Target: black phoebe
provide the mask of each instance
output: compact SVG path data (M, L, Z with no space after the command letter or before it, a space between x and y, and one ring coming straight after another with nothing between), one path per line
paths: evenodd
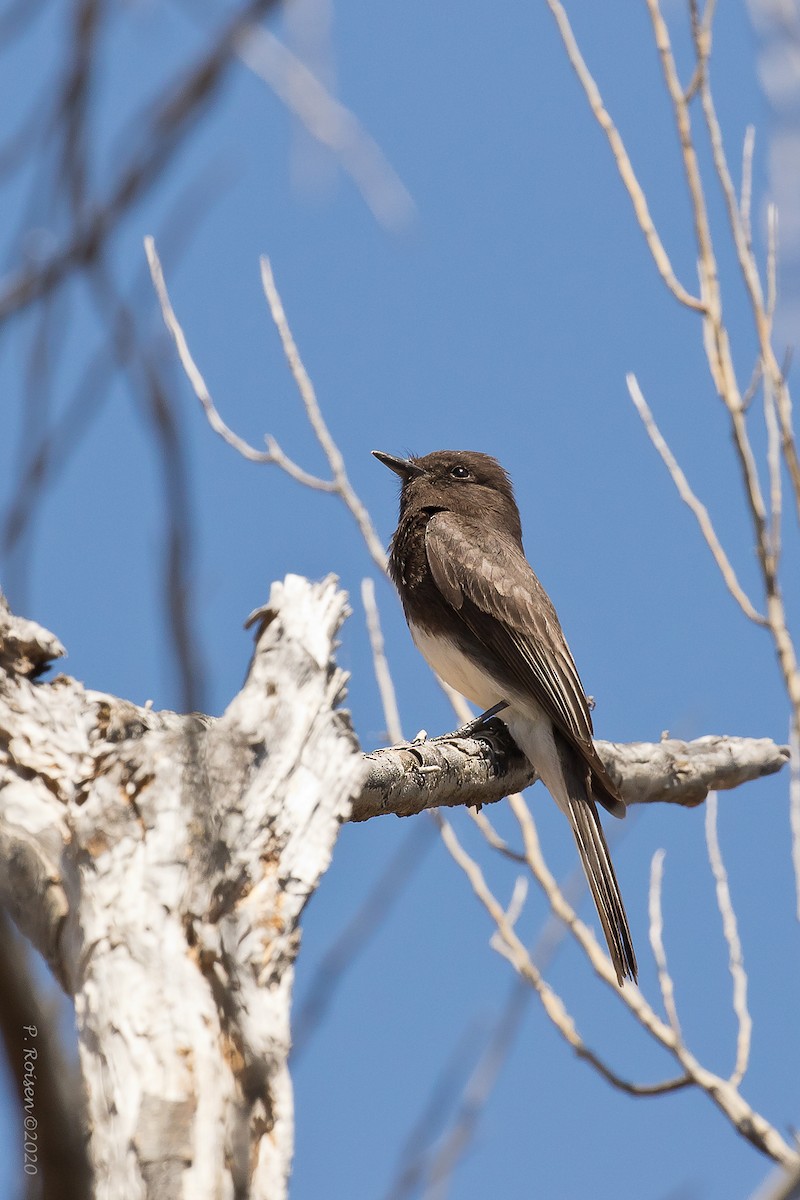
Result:
M398 589L413 640L437 675L483 710L505 702L502 718L570 823L620 985L626 976L636 982L637 964L625 911L595 801L619 818L625 815L625 806L594 747L592 722L588 702L554 607L524 555L520 519L509 476L495 459L479 452L440 450L423 457L404 459L373 450L374 456L402 478L399 522L390 547L389 572Z

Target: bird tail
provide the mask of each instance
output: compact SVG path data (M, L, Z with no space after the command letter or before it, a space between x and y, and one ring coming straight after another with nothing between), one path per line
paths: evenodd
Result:
M595 802L591 794L589 769L572 748L559 740L558 749L568 795L567 813L587 880L605 935L609 951L620 987L626 977L636 982L638 969L630 931L619 887Z

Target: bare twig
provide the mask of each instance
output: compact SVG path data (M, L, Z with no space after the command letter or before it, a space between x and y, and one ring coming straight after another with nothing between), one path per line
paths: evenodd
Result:
M763 378L763 366L760 357L755 364L750 381L742 396L742 406L745 411L748 410L758 390Z
M261 262L262 283L272 317L279 334L286 358L304 405L310 425L327 458L332 471L335 490L353 516L374 562L385 572L386 555L367 511L352 487L347 475L343 457L327 426L320 409L313 386L301 358L289 326L268 258L262 255Z
M472 1019L461 1033L453 1049L437 1076L426 1100L406 1137L395 1175L384 1195L385 1200L405 1200L417 1192L427 1174L432 1144L438 1135L443 1122L443 1115L450 1104L469 1061L474 1061L474 1046L477 1035L477 1022ZM513 985L517 991L529 996L529 990L516 978Z
M375 142L363 128L354 114L332 95L317 76L270 31L256 25L251 25L242 30L237 40L237 51L243 62L268 85L315 139L334 153L357 187L376 219L390 229L402 228L414 214L414 203L408 191Z
M751 1200L800 1200L800 1164L788 1171L772 1172L763 1185L758 1188L757 1192L752 1194Z
M748 125L744 136L742 158L742 175L741 194L739 210L741 223L748 251L752 250L751 211L752 199L752 179L753 159L755 143L755 129L753 125Z
M618 1000L626 1005L644 1030L675 1057L686 1075L633 1094L656 1094L692 1083L704 1091L742 1135L762 1152L787 1166L799 1160L797 1155L770 1124L745 1101L735 1086L703 1067L671 1027L660 1018L638 989L627 984L621 988L617 986L615 973L605 949L600 946L594 934L578 917L566 900L545 862L532 816L522 797L514 794L508 800L520 825L531 871L547 897L553 911L567 926L595 972L607 985ZM570 1026L565 1026L560 1008L546 1005L544 1009L572 1045ZM606 1075L605 1064L592 1063L611 1082L627 1091L636 1086L620 1080L612 1073ZM470 883L483 900L476 883L486 889L485 880L474 880L470 874ZM505 930L498 924L505 941ZM512 945L507 958L515 951Z
M708 221L700 171L692 136L690 111L686 95L680 81L671 48L669 31L661 13L658 0L646 0L653 27L656 45L661 59L665 81L674 108L686 175L692 203L697 241L701 259L708 269L715 263L710 227ZM706 302L707 314L716 322L714 309L718 303L718 288L715 274L708 274L713 285L703 297ZM698 51L698 63L704 76L705 72L704 60L708 51Z
M106 199L94 203L87 217L71 234L64 245L45 260L22 269L11 279L0 297L0 321L18 312L59 286L72 271L83 267L95 259L98 249L125 215L160 178L179 147L195 127L197 119L217 92L235 55L235 42L241 29L260 19L277 5L277 0L248 0L233 15L212 46L177 85L171 84L160 102L146 120L149 135L144 140L145 149L131 160L118 175Z
M473 821L480 830L489 846L496 851L513 862L523 864L527 861L525 855L520 851L513 849L497 832L482 809L475 807L470 807L468 811Z
M93 270L91 280L96 295L98 278L108 281L108 291L97 306L109 331L78 377L66 403L60 403L47 421L40 404L26 402L25 409L32 419L26 420L20 447L19 470L0 535L1 549L25 562L36 518L57 478L66 471L88 428L114 393L110 385L114 370L123 367L132 376L134 396L143 400L145 412L155 413L160 402L154 397L157 388L165 401L169 400L160 383L163 371L159 356L139 336L135 314L146 282L148 296L152 285L144 263L126 292L113 286L111 275ZM168 585L168 616L181 677L184 708L202 708L203 681L196 639L189 637L186 616L192 592L183 585L189 538L180 536L179 523L189 524L184 490L180 514L176 503L170 536L175 538L178 551L163 558ZM163 239L173 262L178 261L219 186L219 172L213 168L191 176L176 197L161 225ZM183 462L186 450L180 441L167 445L163 437L159 439L162 463L166 463L164 486L170 492L187 482ZM47 308L64 298L53 293L45 301ZM32 358L48 362L50 355L37 356L33 350ZM171 458L174 450L178 455L177 472ZM58 326L66 326L59 306ZM9 564L10 583L14 564Z
M626 377L628 389L632 400L641 418L650 439L666 466L681 498L692 511L729 591L747 617L758 625L765 626L768 621L754 607L741 586L734 570L718 538L707 509L696 496L665 440L642 393L635 375L629 373Z
M17 456L21 474L29 471L33 463L39 431L48 424L52 405L54 380L61 340L60 331L63 326L63 319L57 297L49 296L34 315L34 324L23 384L22 417ZM30 558L20 536L24 528L26 512L22 506L12 503L8 518L11 537L7 539L4 548L16 552L8 567L8 586L12 587L21 605L27 605L27 587L30 570Z
M385 646L375 594L374 583L371 578L363 578L361 588L362 602L364 606L376 678L380 694L388 735L395 744L401 742L403 737L400 717L393 683L385 653Z
M800 739L796 723L792 721L790 731L791 746L790 787L790 820L792 861L794 870L797 902L796 907L797 920L800 921Z
M414 823L393 853L377 880L364 897L358 909L326 950L313 975L304 998L293 1020L292 1057L296 1060L302 1055L330 1008L340 984L346 973L375 935L423 862L427 853L435 843L435 829L430 821Z
M519 920L524 909L528 894L529 886L527 875L518 875L515 879L510 900L506 908L506 918L509 924L513 928ZM494 933L490 939L490 946L494 949L499 949L495 942L499 934Z
M777 293L776 268L777 215L773 204L768 214L767 297L765 301L752 244L749 219L752 162L752 136L745 140L742 202L738 203L727 161L707 70L704 70L701 90L703 109L710 138L716 172L724 193L730 227L739 263L750 300L765 376L770 378L776 395L781 428L783 453L794 489L800 516L800 465L793 430L791 400L783 373L770 342ZM721 315L721 300L710 238L705 243L698 233L702 270L712 294L711 317L713 333L709 340L717 349L717 363L710 362L722 397L731 416L735 442L757 533L765 539L757 476L743 420ZM692 152L684 147L684 157L697 224L707 224L703 196L698 173L693 173ZM669 88L673 95L670 79L674 65L666 36L666 47L662 59ZM666 27L658 12L658 0L647 0L655 23L664 38ZM766 545L758 543L768 591L770 590L769 559ZM680 127L686 117L675 99L676 115ZM704 45L695 35L697 60L704 54Z
M657 850L652 857L649 896L649 915L650 919L649 932L651 946L658 971L658 977L666 1014L678 1044L683 1040L674 994L674 985L668 966L663 940L663 921L661 899L665 851Z
M59 106L63 134L61 156L61 169L76 225L82 220L86 205L89 168L86 129L88 108L97 61L96 46L102 30L102 22L106 15L105 0L79 0L74 9L72 24L72 51L70 68L62 85Z
M766 315L769 329L772 329L778 293L777 282L778 234L778 212L775 203L769 203L767 210L767 238L768 242L767 255L767 282Z
M580 51L565 10L559 0L547 0L548 6L555 20L569 60L583 88L592 112L607 138L621 177L630 197L636 218L660 275L671 293L678 301L693 310L703 312L705 308L703 300L691 295L676 278L669 258L653 222L646 199L618 130L604 104L598 87Z
M777 414L772 377L766 377L764 381L763 394L764 415L767 434L767 463L770 488L770 525L769 530L771 559L778 565L781 557L782 483L780 430Z
M175 342L181 363L213 429L235 450L250 461L276 465L304 486L338 495L356 522L373 561L384 573L386 569L386 555L368 512L350 483L342 455L322 415L313 385L304 365L290 328L268 259L264 256L261 260L261 279L273 321L278 331L286 359L303 403L309 423L328 461L332 474L332 480L324 480L307 472L287 457L274 438L267 437L267 451L257 450L231 430L219 414L201 373L189 350L187 341L170 302L157 252L152 237L145 238L145 248L155 289L159 299L165 323Z
M114 348L120 364L130 375L134 392L151 427L161 467L164 502L164 543L162 557L164 607L170 647L173 651L179 686L180 705L183 711L203 711L205 704L205 670L193 617L194 593L192 574L194 534L190 497L187 449L181 436L180 423L169 389L163 380L163 368L150 348L141 341L134 312L116 288L111 272L106 269L104 253L91 267L89 276L99 315L109 326L109 341Z
M530 994L522 981L517 980L512 988L498 1020L463 1091L460 1106L451 1127L435 1154L427 1170L428 1186L423 1194L423 1200L445 1200L456 1167L474 1136L478 1122L517 1036Z
M166 287L162 269L153 238L147 235L144 244L151 275L161 308L165 324L175 343L182 366L205 413L211 428L229 445L249 461L276 464L302 484L316 490L333 491L335 486L330 482L309 474L286 457L275 442L267 451L257 450L231 430L218 412L204 379L191 354L185 335L172 307Z
M735 1066L730 1078L731 1084L738 1085L744 1077L749 1059L752 1030L752 1022L747 1003L748 980L744 964L736 917L730 894L727 875L719 844L717 828L717 816L718 806L716 792L710 792L706 807L705 830L709 859L716 884L717 901L729 954L729 967L733 984L733 1007L738 1025L737 1045Z
M353 516L374 562L384 573L386 569L386 555L368 512L350 483L342 455L322 415L313 385L304 365L290 328L268 259L264 255L261 260L261 279L273 321L278 331L286 359L303 403L309 423L327 459L332 472L332 480L324 480L305 471L285 454L274 438L267 436L267 451L258 451L238 435L224 422L214 404L204 380L190 353L185 336L171 305L153 239L149 236L145 241L146 254L166 325L174 339L182 365L213 429L235 450L251 461L276 465L300 483L313 489L337 494Z
M561 998L544 979L515 932L502 907L489 888L479 865L464 849L450 824L437 815L443 838L452 856L465 874L477 897L484 906L497 927L501 940L493 944L511 963L517 971L535 990L548 1017L575 1052L598 1070L609 1083L630 1094L656 1094L685 1085L687 1081L683 1078L656 1085L637 1085L619 1076L593 1051L585 1044ZM610 962L589 933L598 953L608 961L609 982L617 983ZM632 990L626 985L624 992ZM520 797L510 797L511 801Z

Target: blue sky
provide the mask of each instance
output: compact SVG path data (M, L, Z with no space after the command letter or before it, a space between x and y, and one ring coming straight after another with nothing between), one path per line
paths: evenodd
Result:
M336 6L331 49L339 93L380 146L414 199L414 216L398 232L381 228L336 162L312 150L269 89L241 66L151 195L128 214L111 242L114 277L135 291L140 326L168 360L174 357L144 275L143 236L157 236L175 309L224 419L256 445L268 431L308 470L325 473L324 459L308 429L259 286L258 255L269 254L297 342L353 481L387 543L396 521L396 481L368 453L479 448L500 458L515 480L528 556L554 600L595 709L597 735L620 741L721 733L787 738L788 711L769 640L737 611L629 402L624 375L634 370L672 448L710 509L746 588L758 595L750 535L724 412L706 371L698 318L680 308L658 279L607 147L567 61L546 4L430 4ZM410 1131L459 1045L459 1079L468 1074L514 982L509 966L489 948L490 923L442 846L388 817L342 831L332 866L307 911L296 988L301 1003L325 954L406 839L418 837L419 867L331 997L327 1018L296 1063L297 1149L293 1198L388 1196ZM164 485L148 424L126 378L115 371L99 386L96 413L40 506L25 545L2 565L11 603L55 631L70 651L65 668L91 687L173 708L182 697L163 616ZM566 1049L532 995L514 1045L452 1182L451 1197L571 1197L716 1200L749 1195L770 1166L734 1132L705 1096L689 1092L650 1101L620 1096ZM339 574L355 610L343 632L339 659L351 674L348 704L364 748L386 742L360 601L360 579L376 574L349 516L333 498L308 492L275 470L246 463L213 435L179 369L169 375L188 463L193 533L192 614L207 711L220 713L241 684L251 645L242 623L284 573ZM797 928L788 836L788 780L785 775L721 795L720 830L750 978L755 1037L744 1094L784 1135L797 1119ZM665 847L665 933L687 1040L700 1061L724 1074L732 1069L736 1042L727 961L703 839L704 812L655 807L622 827L614 855L639 954L643 991L661 1007L647 939L647 883L653 851ZM677 143L644 5L571 5L576 34L625 140L680 279L696 288L695 253ZM142 130L137 114L181 64L195 61L223 9L154 2L117 10L106 30L90 113L92 181L100 193ZM770 115L756 76L757 41L743 5L726 6L717 15L712 76L736 179L746 125L755 124L754 225L762 252ZM676 1072L565 942L548 972L589 1042L625 1076L648 1083ZM44 6L6 56L0 86L5 136L16 131L60 68L67 6ZM107 332L86 284L73 281L59 296L46 421L66 412ZM376 582L405 734L451 729L454 717L411 642L389 583ZM30 311L6 326L0 352L5 437L0 440L0 502L6 512L25 453L26 381L36 323ZM27 252L61 244L66 205L51 172L31 169L3 183L3 228L24 229ZM720 235L719 257L736 364L746 384L756 348L728 239ZM572 871L575 850L540 784L530 796L555 875ZM5 1121L0 1191L7 1195L20 1170L16 1129ZM685 74L689 67L686 13L674 2L665 7ZM522 928L533 943L547 914L532 890ZM484 855L490 881L508 899L515 872ZM22 242L8 238L5 270L19 265ZM453 821L476 853L479 846L464 813ZM710 186L712 217L722 219L722 197ZM511 837L511 817L499 808L492 816ZM451 1107L435 1104L443 1128Z

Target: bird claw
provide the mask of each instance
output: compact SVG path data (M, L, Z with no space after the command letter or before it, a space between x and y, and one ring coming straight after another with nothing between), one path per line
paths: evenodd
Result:
M446 737L451 738L466 738L475 736L479 732L486 729L493 718L508 707L508 702L502 700L455 731Z
M508 707L507 702L502 701L451 733L440 735L433 739L434 742L448 742L468 738L474 738L484 743L488 748L491 755L493 772L496 777L502 773L502 753L496 742L498 738L505 729L504 723L496 715Z

